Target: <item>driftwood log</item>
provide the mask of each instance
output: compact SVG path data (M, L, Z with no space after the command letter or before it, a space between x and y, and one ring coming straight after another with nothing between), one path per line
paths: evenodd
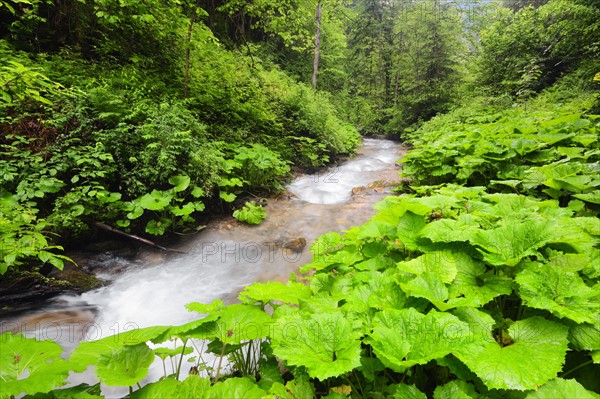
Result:
M186 254L186 252L175 249L167 248L160 245L150 240L134 235L125 232L112 227L108 225L101 222L95 222L94 225L102 229L116 234L121 235L142 243L161 250L167 252L175 253Z

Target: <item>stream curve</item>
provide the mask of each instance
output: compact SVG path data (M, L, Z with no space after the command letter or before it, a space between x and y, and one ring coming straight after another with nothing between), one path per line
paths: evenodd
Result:
M297 176L286 188L286 193L268 201L265 208L269 217L259 226L244 225L229 217L211 222L207 229L188 239L178 248L187 254L166 254L145 248L132 260L110 257L106 258L106 271L98 270L98 277L108 282L106 286L76 296L64 295L56 298L44 308L5 322L4 330L10 329L38 339L49 339L59 342L68 353L82 340L94 340L133 329L156 325L178 325L194 320L198 315L185 309L185 305L191 302L209 303L219 298L228 303L235 302L238 292L244 287L257 281L286 281L289 275L311 260L310 245L319 236L330 231L340 232L364 223L374 214L373 205L389 193L399 180L397 161L405 150L398 142L365 138L355 157L314 174ZM81 383L78 379L83 377L75 377L70 383ZM111 272L111 267L119 268L120 272Z

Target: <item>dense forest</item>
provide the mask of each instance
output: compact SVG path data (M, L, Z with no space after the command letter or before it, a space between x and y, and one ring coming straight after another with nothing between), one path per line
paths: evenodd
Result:
M600 113L600 0L515 0L493 1L399 0L194 0L0 0L0 278L3 284L27 275L48 282L48 270L71 262L63 250L95 240L103 226L160 243L175 235L196 232L212 216L229 213L242 222L257 224L267 216L258 199L276 194L297 171L313 171L353 155L365 135L401 140L411 149L402 160L404 184L377 206L377 215L363 226L324 235L311 246L314 260L286 282L265 282L246 287L235 305L190 303L189 310L199 312L197 321L180 326L151 327L79 345L67 358L57 344L6 333L0 336L0 397L102 398L100 384L62 388L68 376L94 366L99 383L131 387L129 397L408 398L600 398ZM232 364L228 374L195 358L195 375L179 378L183 359L191 357L191 342L206 339L208 351ZM159 381L140 386L155 358L180 362ZM181 343L177 350L157 347L168 340ZM297 326L301 334L286 336L288 325Z

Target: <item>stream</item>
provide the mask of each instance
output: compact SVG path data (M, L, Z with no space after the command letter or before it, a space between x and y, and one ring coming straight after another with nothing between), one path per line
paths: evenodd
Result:
M143 247L133 259L126 259L110 254L99 254L103 266L95 269L98 277L106 282L105 286L76 296L64 295L55 298L43 308L3 322L3 329L21 332L31 338L56 340L68 353L82 340L94 340L133 329L156 325L173 325L182 324L198 318L198 314L186 310L184 306L191 302L209 303L220 298L226 303L234 303L240 290L256 281L286 281L290 274L311 260L310 245L319 236L329 231L343 231L367 221L375 212L372 205L382 199L399 181L397 161L405 149L398 143L386 140L365 139L355 157L315 174L299 176L287 186L285 193L269 200L265 208L269 217L259 226L244 225L229 217L211 222L205 230L184 240L177 248L187 254L166 254ZM72 383L87 382L85 374L71 379ZM106 396L119 395L123 392L103 389Z

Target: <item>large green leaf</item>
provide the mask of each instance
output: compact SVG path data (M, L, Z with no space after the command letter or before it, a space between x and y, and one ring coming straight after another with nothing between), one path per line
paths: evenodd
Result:
M258 306L242 304L234 304L226 307L220 312L220 317L216 322L213 332L215 337L227 344L238 344L242 342L266 337L269 333L272 322L271 316Z
M560 234L557 230L555 225L552 221L544 220L530 220L522 222L510 221L500 227L490 230L478 230L471 238L471 243L479 247L485 261L493 265L498 266L506 265L510 266L514 266L527 256L532 256L538 254L538 249L550 242L560 239Z
M189 187L190 183L191 180L189 176L183 175L179 175L177 176L173 176L168 180L170 184L174 186L173 189L176 192L180 192L185 190Z
M0 398L16 396L24 392L31 394L42 392L47 392L64 384L69 372L68 364L60 356L63 350L57 343L50 341L40 341L26 338L22 335L14 335L10 333L5 333L0 336Z
M398 385L391 386L390 389L393 393L393 399L427 399L427 396L416 387L417 386L412 385L400 384L396 384Z
M400 286L407 296L429 299L428 300L440 308L445 307L444 303L448 298L449 293L447 287L439 276L432 272L426 272L407 281L400 282Z
M431 273L439 277L440 280L445 283L451 283L455 278L457 274L457 265L461 262L467 261L470 257L463 253L454 253L450 251L438 251L427 253L409 261L401 262L397 263L399 270L420 276L426 273Z
M396 229L396 237L404 246L406 248L410 250L414 250L418 248L417 241L420 236L420 231L426 224L425 218L423 215L419 215L409 211L400 217Z
M145 343L131 346L126 346L113 350L109 353L102 354L98 360L96 369L96 373L100 381L110 386L133 386L144 378L148 373L148 369L154 359L154 353Z
M441 219L428 224L424 227L420 233L421 236L428 238L435 243L440 242L454 242L469 241L469 238L480 228L477 217L469 214L461 215L456 219Z
M254 399L263 397L267 393L248 378L230 378L224 381L216 383L209 391L207 398L212 399L229 399L233 398L246 399Z
M360 342L358 338L361 334L354 330L351 322L340 312L304 315L290 315L277 319L272 338L273 353L287 364L297 366L305 366L310 376L322 380L340 375L350 371L360 365Z
M364 341L371 345L378 358L388 367L400 372L417 364L426 364L431 360L444 357L456 349L472 342L472 337L469 325L451 314L432 311L425 315L412 308L398 310L396 309L385 310L377 314L373 323L373 330Z
M133 392L130 396L131 399L163 399L167 398L188 399L203 399L208 397L211 386L210 379L200 377L195 375L190 375L183 381L178 381L172 378L163 379L163 380L149 384L138 390Z
M479 397L473 386L466 382L461 380L456 381L452 381L442 386L438 386L435 390L433 395L434 399L473 399Z
M97 363L99 358L103 355L108 355L114 351L125 346L138 345L150 341L157 343L164 342L156 338L162 338L167 339L164 334L171 327L165 326L158 326L139 329L134 329L114 336L110 336L96 341L80 343L70 356L69 360L74 370L80 372L84 370L89 366Z
M527 306L540 309L548 310L560 318L566 317L578 323L594 323L597 315L600 311L600 284L589 287L576 272L568 272L551 266L534 263L530 263L525 270L519 273L515 278L518 284L521 297Z
M533 389L556 377L557 373L561 371L568 345L567 335L568 331L567 327L561 324L538 317L532 317L515 323L509 328L508 333L512 339L512 344L502 347L492 338L490 330L488 336L477 334L478 339L470 345L458 347L452 352L491 389L503 389L526 390Z
M485 267L481 262L473 260L471 257L465 256L457 264L457 276L448 288L449 298L445 305L436 304L440 310L446 310L453 307L461 307L470 306L474 307L483 306L498 296L503 295L507 295L512 292L513 284L512 279L495 275L489 272L485 273Z
M591 192L583 194L577 194L573 195L574 197L590 203L596 204L600 204L600 190L595 190Z
M335 232L327 232L315 240L315 242L311 245L310 252L316 255L331 252L340 248L342 244L342 238L340 234Z
M174 394L176 392L180 382L172 378L168 378L160 381L149 384L138 390L137 390L130 395L130 399L162 399L170 397L175 397ZM206 397L199 394L197 397L199 398Z
M391 224L375 220L371 220L363 225L359 228L359 232L357 236L358 239L378 238L387 237L393 237L397 229Z
M311 293L311 288L303 284L290 281L285 284L278 282L255 283L245 288L239 295L240 300L245 303L252 304L256 302L261 302L266 303L272 301L279 301L289 303L298 304L301 299L307 299Z
M579 383L575 380L571 379L566 380L561 378L557 378L548 382L535 391L529 394L525 399L550 399L548 398L557 399L599 399L600 395L587 390Z
M141 207L145 209L156 211L160 211L164 209L170 204L173 195L168 193L156 190L153 190L152 192L136 199L134 202Z
M96 384L91 386L87 384L80 384L73 387L53 390L47 393L40 393L33 395L26 395L23 399L105 399L101 392L100 382Z
M572 345L578 350L585 350L596 351L600 350L600 314L596 314L596 322L593 324L573 324L569 330L569 339Z

